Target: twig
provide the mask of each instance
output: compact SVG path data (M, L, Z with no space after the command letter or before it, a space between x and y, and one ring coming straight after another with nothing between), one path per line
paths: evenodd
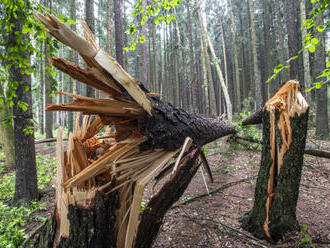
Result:
M255 178L256 178L256 176L252 176L252 177L245 178L237 181L230 182L219 187L211 191L210 191L209 195L208 193L201 194L191 198L183 202L176 204L172 206L172 209L185 205L201 198L209 196L232 186L236 185L240 183L249 181Z
M198 218L190 216L186 211L183 212L186 214L181 216L186 217L194 221L208 221L222 226L235 232L240 234L244 236L244 239L260 247L268 247L264 244L260 243L261 240L258 239L249 234L239 230L235 228L223 223L218 220L215 220L207 218ZM251 241L252 239L253 241L253 242Z
M47 219L40 225L31 233L29 235L24 241L21 246L21 247L25 247L27 244L35 234L39 232L44 226L47 222Z

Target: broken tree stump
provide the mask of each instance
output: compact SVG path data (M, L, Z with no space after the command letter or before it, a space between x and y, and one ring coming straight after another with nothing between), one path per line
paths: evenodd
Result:
M309 107L300 92L301 85L296 81L289 81L281 87L275 95L265 103L262 117L263 129L263 143L261 164L256 184L254 205L251 211L241 218L242 227L258 238L277 241L287 232L295 229L299 226L296 217L296 207L298 198L300 182L303 164L303 158L306 140L308 115L308 111Z
M93 98L62 92L57 92L75 99L70 103L49 105L46 111L75 111L85 115L82 121L77 117L74 132L69 135L67 151L63 151L60 129L57 141L57 177L55 211L35 242L34 247L67 247L74 248L95 247L99 248L108 247L150 247L160 228L164 215L174 202L181 196L198 169L202 146L220 137L235 133L235 129L232 125L214 119L196 116L162 101L157 97L153 96L141 85L136 82L111 56L100 49L87 25L83 22L84 38L79 36L53 16L35 15L43 23L48 32L61 42L77 51L83 59L88 69L86 70L62 58L51 58L50 62L57 68L83 83L103 91L109 97L105 98ZM168 173L161 173L174 160L175 167L159 191L155 193L147 205L145 210L141 212L141 207L145 186L156 177L156 183ZM105 127L105 133L103 137L96 136ZM203 161L204 166L208 166L206 161Z

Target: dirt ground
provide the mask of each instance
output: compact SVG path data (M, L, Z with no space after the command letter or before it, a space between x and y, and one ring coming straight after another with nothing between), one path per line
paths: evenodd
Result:
M213 184L206 178L208 190L218 192L195 199L194 197L207 193L201 170L198 171L178 203L167 213L159 234L153 246L154 248L177 247L312 247L302 243L302 239L308 233L313 240L314 247L330 247L330 159L323 159L305 155L303 172L300 189L297 211L297 216L300 226L306 225L308 231L297 231L290 233L280 242L273 244L255 238L240 228L239 217L251 209L253 205L254 191L260 160L260 150L247 151L241 148L234 149L226 142L226 138L221 138L214 149L215 143L209 144L207 151L207 157L213 173L214 179ZM49 211L38 214L49 215L53 208L55 192L50 192L43 198ZM38 150L44 154L53 153L54 149L40 146ZM153 193L149 186L146 193L146 201ZM184 204L187 200L191 201Z

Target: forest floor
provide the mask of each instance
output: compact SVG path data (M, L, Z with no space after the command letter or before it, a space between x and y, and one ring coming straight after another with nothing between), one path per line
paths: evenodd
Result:
M207 157L214 176L213 184L206 178L209 191L217 191L208 195L201 171L199 170L178 203L167 213L159 234L154 244L153 248L178 247L312 247L311 242L317 247L330 247L330 159L324 159L305 155L304 164L297 209L297 217L302 230L288 233L283 240L275 244L256 239L240 227L239 218L252 208L253 204L255 184L260 162L260 147L250 147L250 151L242 147L233 147L227 142L226 137L209 144L206 148ZM47 209L34 214L45 216L52 214L55 192L51 190L42 197ZM43 144L37 146L37 151L42 154L56 155L54 146ZM145 203L154 192L151 186L148 186L145 198ZM31 232L38 226L32 223L27 230ZM330 145L327 141L324 145ZM155 189L159 188L159 184Z

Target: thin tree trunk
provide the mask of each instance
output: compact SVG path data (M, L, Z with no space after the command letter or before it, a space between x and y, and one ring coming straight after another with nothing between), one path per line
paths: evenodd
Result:
M257 109L261 108L262 101L261 96L262 96L261 87L261 83L260 72L258 63L257 46L257 41L255 28L254 13L254 9L253 0L249 0L249 5L251 21L251 27L252 47L253 58L254 76L254 83L252 89L252 94L255 98L255 102L256 106L255 109Z
M232 120L232 106L231 101L229 96L227 87L226 87L221 69L219 65L219 64L214 65L216 66L217 73L220 81L223 92L225 97L227 114L229 122L233 121ZM202 28L204 31L205 37L207 41L211 54L214 60L217 61L217 57L216 56L215 51L208 33L207 30L206 26L202 23Z
M278 50L281 64L282 63L283 65L286 59L287 61L287 51L285 46L283 26L281 14L280 1L275 0L276 16L277 27L277 31L279 42L278 41L279 46ZM289 74L287 70L283 70L280 74L280 81L284 82L288 80L289 80Z
M317 98L316 107L316 127L315 136L321 139L329 139L328 111L328 105L327 82L320 89L316 89L316 100ZM319 33L318 40L319 38L319 44L315 52L315 77L319 76L326 67L325 41L323 33ZM323 15L319 15L316 20L315 26L323 25ZM317 78L317 80L328 80L323 77L321 78Z
M311 76L310 63L309 54L308 50L304 49L303 52L303 57L304 77L304 83L305 89L309 89L311 86ZM306 20L306 9L305 0L300 0L300 10L301 26L303 26ZM302 30L302 40L304 40L307 35L307 29L305 26ZM311 94L309 91L306 95L307 100L311 106L312 103ZM302 46L304 45L303 43Z
M5 123L5 120L9 120L10 117L12 113L10 108L8 102L4 101L0 106L0 141L2 145L4 153L5 159L5 163L8 168L14 168L15 166L15 147L14 132L13 125L9 122ZM0 96L4 96L5 94L4 89L2 84L0 84Z
M298 24L298 20L297 19L299 18L295 4L295 1L290 0L286 0L284 1L286 12L285 10L286 16L286 24L288 35L288 43L289 57L291 58L297 55L299 50L301 46L299 42L298 32L299 32ZM299 66L298 59L295 59L290 61L290 65L289 72L290 79L295 79L299 80Z
M191 16L190 11L190 5L188 1L187 1L186 5L187 13L187 25L188 31L189 51L189 56L190 60L189 62L191 78L190 80L191 86L191 95L192 101L191 103L192 111L197 112L198 107L196 106L198 105L197 100L198 92L196 79L195 75L194 64L195 66L193 49L192 32Z
M111 36L112 20L112 10L111 6L112 4L112 0L107 0L107 50L110 55L112 54L112 47Z
M85 14L86 22L89 27L94 34L95 32L94 7L94 0L85 0ZM95 89L89 86L86 86L86 96L91 97L95 97Z
M121 0L114 0L114 4L115 20L115 36L116 54L116 58L119 63L119 64L123 66L123 54L122 37L121 18Z
M200 54L201 52L201 65L202 83L202 91L204 96L203 107L204 113L208 116L210 113L209 103L208 88L209 87L207 78L206 61L205 57L206 51L204 44L202 31L200 27L199 30L199 37L201 49ZM200 10L199 8L198 12L199 12L200 23L202 21L201 19Z
M233 4L233 0L228 0L229 2L232 25L231 27L233 44L234 60L235 80L235 100L236 98L235 104L235 108L239 114L241 111L241 99L240 80L240 76L238 58L238 53L237 49L238 43L236 37L237 28L236 28L234 11Z

